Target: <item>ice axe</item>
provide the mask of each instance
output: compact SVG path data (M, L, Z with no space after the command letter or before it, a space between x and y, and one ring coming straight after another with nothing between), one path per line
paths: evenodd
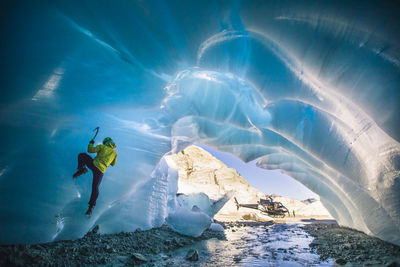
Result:
M97 127L92 131L95 131L96 132L93 138L91 139L94 141L99 131L99 127Z

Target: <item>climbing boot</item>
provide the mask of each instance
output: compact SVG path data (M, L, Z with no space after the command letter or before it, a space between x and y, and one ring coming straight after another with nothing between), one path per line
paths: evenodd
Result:
M79 176L84 174L88 172L89 171L85 168L81 169L78 169L76 173L73 174L73 178L75 178L79 177Z
M88 216L90 216L91 215L94 208L94 206L89 206L89 207L85 214Z

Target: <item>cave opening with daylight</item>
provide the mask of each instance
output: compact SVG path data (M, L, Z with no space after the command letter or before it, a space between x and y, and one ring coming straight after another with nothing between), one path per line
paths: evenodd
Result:
M207 209L207 205L227 194L231 197L217 213L213 218L219 221L236 221L250 218L257 221L271 221L273 217L284 217L288 220L294 220L293 211L296 211L296 218L309 219L332 219L329 213L320 202L318 196L302 184L277 170L267 170L257 167L257 160L246 163L230 153L225 153L204 145L196 143L175 154L170 156L178 172L178 197L189 209L196 205L202 209ZM275 215L271 205L269 212L257 206L261 199L274 201L283 205ZM190 203L186 198L191 198L181 194L188 195L195 195ZM195 201L196 197L204 201ZM200 196L204 193L208 196ZM250 204L243 206L238 204ZM259 212L259 208L264 212Z
M232 154L220 151L202 144L194 143L193 145L201 148L209 153L213 157L220 161L229 168L233 168L237 173L239 175L245 179L247 183L258 190L262 191L267 195L271 195L286 196L292 199L301 201L308 199L314 199L319 200L319 196L313 192L301 183L288 175L285 174L284 171L275 169L269 170L258 167L257 164L260 158L247 162L245 162L239 158ZM201 169L201 166L197 167Z

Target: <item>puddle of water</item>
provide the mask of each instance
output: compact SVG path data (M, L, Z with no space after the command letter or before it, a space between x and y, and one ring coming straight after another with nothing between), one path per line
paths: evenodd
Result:
M333 266L334 263L332 259L321 261L318 255L310 251L309 245L314 238L310 236L300 227L302 223L292 223L290 224L277 224L269 227L263 226L254 226L236 227L224 230L227 240L210 239L196 243L189 247L180 248L172 253L172 257L164 261L162 265L166 266L171 264L179 266L285 266ZM199 253L199 261L195 262L190 262L185 260L186 252L191 248L197 249Z

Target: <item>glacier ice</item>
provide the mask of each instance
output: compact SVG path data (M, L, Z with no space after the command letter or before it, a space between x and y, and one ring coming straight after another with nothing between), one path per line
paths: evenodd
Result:
M199 209L186 210L186 209L181 208L170 214L166 219L166 221L171 227L175 231L182 234L197 237L201 235L205 229L209 228L213 220L206 214Z
M203 192L199 193L185 194L178 194L177 199L179 206L188 210L192 210L194 206L196 207L212 218L224 205L232 197L234 192L230 191L217 200L210 200L209 196Z
M174 205L169 206L168 215L165 219L165 222L169 224L171 228L179 233L196 237L200 236L207 228L220 232L220 228L216 227L213 222L213 218L224 205L233 195L233 191L230 191L217 200L211 200L205 193L177 194L175 198L171 197L169 201L173 201ZM176 187L175 193L178 191Z
M211 223L210 227L209 228L210 230L215 231L223 232L225 230L221 224L217 223Z
M201 229L207 226L209 216L203 211L181 209L176 196L176 174L168 159L169 153L175 153L196 141L236 155L246 162L257 159L259 168L279 169L301 182L320 196L322 202L341 225L352 227L400 245L400 64L399 21L394 1L339 1L310 3L301 1L167 1L88 1L84 4L70 1L42 2L9 1L3 5L1 54L0 137L2 141L2 152L0 156L0 243L30 243L80 237L95 224L100 224L102 232L130 231L158 226L168 220L173 224L185 213L196 219ZM118 145L119 161L116 167L108 170L102 182L97 206L90 220L83 217L90 193L91 179L87 174L74 182L70 178L76 167L76 156L85 149L95 126L100 126L99 139L111 135ZM176 225L176 229L189 229L183 225Z

